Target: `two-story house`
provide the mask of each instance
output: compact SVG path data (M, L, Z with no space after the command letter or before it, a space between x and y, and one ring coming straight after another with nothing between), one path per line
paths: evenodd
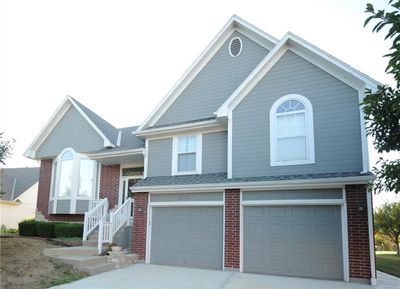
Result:
M26 156L41 160L37 216L50 220L85 221L84 240L98 228L100 243L113 241L113 237L132 217L131 250L147 263L269 274L343 280L375 282L371 195L367 190L367 183L374 178L369 171L367 140L360 103L367 88L374 89L379 83L295 35L288 32L280 41L234 15L145 121L138 127L116 128L71 97L67 97L27 151ZM134 199L132 212L130 195Z

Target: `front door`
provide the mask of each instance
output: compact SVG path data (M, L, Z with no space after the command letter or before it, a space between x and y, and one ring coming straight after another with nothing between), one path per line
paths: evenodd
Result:
M119 205L121 205L130 197L132 197L132 193L130 189L130 187L134 185L136 183L141 180L141 177L134 176L136 177L123 177L122 180L122 190L120 196Z

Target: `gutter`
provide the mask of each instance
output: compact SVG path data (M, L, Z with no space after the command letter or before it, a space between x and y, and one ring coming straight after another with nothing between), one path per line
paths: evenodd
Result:
M231 182L217 183L195 184L170 185L162 186L131 186L130 189L134 192L145 192L170 191L172 190L177 191L200 190L204 191L239 188L245 190L250 189L255 190L276 189L317 187L320 188L332 188L334 187L341 188L345 185L352 184L366 184L374 179L374 176L369 175L367 176L343 177L334 178L312 179L283 180L277 181L242 182Z
M143 154L145 149L143 148L139 148L137 149L125 150L121 151L111 152L106 152L100 153L88 154L89 157L95 159L107 157L124 156L135 154Z

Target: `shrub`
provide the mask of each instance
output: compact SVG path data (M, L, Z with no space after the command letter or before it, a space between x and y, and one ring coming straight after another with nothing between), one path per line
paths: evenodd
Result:
M82 237L83 233L83 224L79 223L57 223L55 226L55 235L57 238L62 237Z
M55 236L55 227L56 223L52 222L37 222L36 225L36 234L38 237L49 238L54 238Z
M18 233L18 229L8 228L3 224L2 226L1 224L0 234L14 234Z
M34 220L24 220L18 224L20 237L21 236L36 236L36 223L38 223Z

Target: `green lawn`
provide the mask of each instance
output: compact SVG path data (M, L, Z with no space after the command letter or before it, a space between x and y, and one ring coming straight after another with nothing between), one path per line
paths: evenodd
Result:
M396 252L382 251L377 251L376 254L376 269L383 272L396 276L400 278L400 256L396 256Z

